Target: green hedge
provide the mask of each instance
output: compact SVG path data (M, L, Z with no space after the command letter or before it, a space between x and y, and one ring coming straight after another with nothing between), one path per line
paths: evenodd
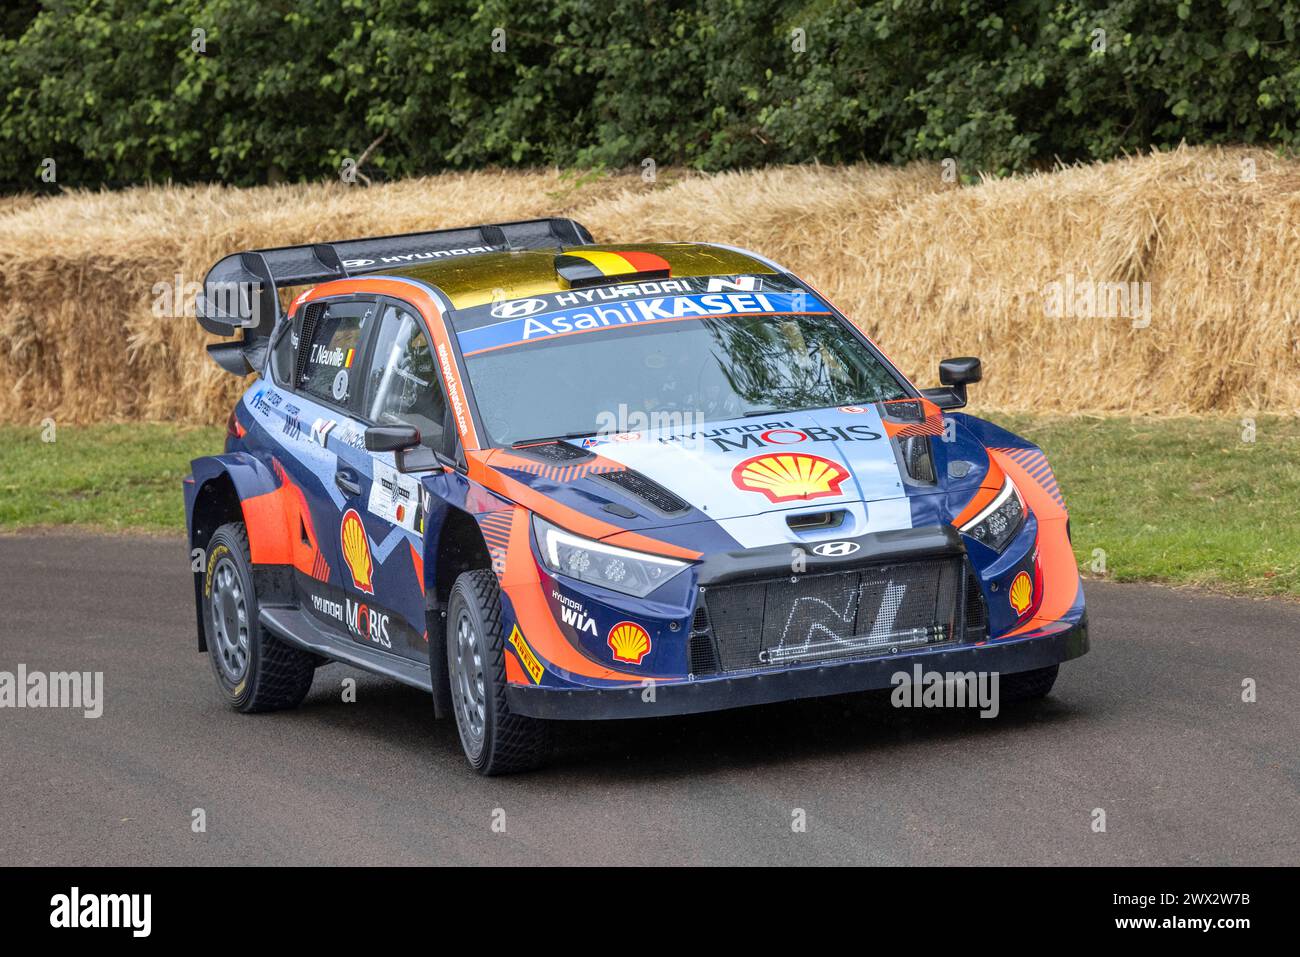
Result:
M11 4L0 24L0 184L32 189L46 156L55 160L61 185L217 180L239 184L330 176L382 135L364 170L369 176L394 177L449 168L500 165L630 166L644 160L714 169L788 162L955 158L963 171L1003 172L1192 141L1296 144L1300 71L1296 28L1300 2L1073 2L1069 0L885 0L881 2L742 0L258 0L50 0ZM206 52L192 50L194 30L205 31ZM505 52L492 50L496 28L504 29Z

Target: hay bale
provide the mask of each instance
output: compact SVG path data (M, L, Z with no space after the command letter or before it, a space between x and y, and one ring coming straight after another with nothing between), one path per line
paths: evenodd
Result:
M34 422L51 415L61 422L153 420L220 422L243 385L207 360L204 335L192 318L154 315L157 289L200 282L211 262L234 250L537 216L568 215L581 220L601 241L710 240L748 247L781 262L812 282L864 328L919 385L933 384L938 357L973 353L985 358L986 380L974 393L976 408L1041 411L1227 413L1300 410L1300 325L1298 321L1300 164L1253 149L1180 148L1174 151L966 186L944 183L937 165L776 168L711 176L663 170L653 185L633 173L585 177L551 171L454 173L360 189L333 183L248 189L147 187L116 193L78 192L0 204L0 345L10 371L10 389L0 391L0 421ZM1052 314L1067 289L1096 291L1091 313Z

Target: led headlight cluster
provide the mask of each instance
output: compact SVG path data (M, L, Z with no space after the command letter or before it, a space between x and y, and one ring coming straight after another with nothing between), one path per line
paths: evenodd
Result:
M1007 477L1002 488L992 502L966 524L961 527L960 531L1000 553L1020 530L1025 522L1025 506L1022 498L1011 478Z
M557 527L534 515L533 524L543 562L552 572L642 598L688 567L688 563L620 548L578 536Z

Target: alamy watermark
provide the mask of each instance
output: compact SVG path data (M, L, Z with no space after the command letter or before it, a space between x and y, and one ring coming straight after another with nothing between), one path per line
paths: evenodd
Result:
M999 672L950 672L924 671L919 663L913 666L912 672L899 671L892 674L890 682L894 687L890 700L895 708L960 708L979 707L981 718L995 718L999 712Z
M53 672L29 671L25 664L19 663L16 672L0 671L0 708L45 708L82 709L86 719L99 718L103 712L103 690L104 678L102 672Z

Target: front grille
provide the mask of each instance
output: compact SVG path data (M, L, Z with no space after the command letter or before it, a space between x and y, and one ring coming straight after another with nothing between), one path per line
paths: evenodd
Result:
M965 609L966 607L965 621L966 641L972 643L986 640L988 636L988 611L979 583L973 572L968 569L966 577Z
M792 576L767 581L701 588L700 607L707 617L696 616L694 633L702 622L708 629L719 670L727 672L887 654L967 640L965 607L968 600L965 560L956 558L873 566L831 573ZM695 674L709 673L694 669L697 642L692 638L692 668Z
M603 474L602 478L648 503L663 512L670 513L685 511L689 506L686 502L665 488L641 473L630 469Z

